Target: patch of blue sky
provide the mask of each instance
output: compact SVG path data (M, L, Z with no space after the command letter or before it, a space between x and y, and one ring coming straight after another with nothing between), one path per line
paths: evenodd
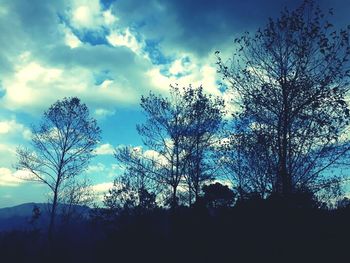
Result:
M147 39L143 42L145 43L144 50L149 56L149 57L154 65L164 65L172 63L174 60L175 59L169 56L165 56L162 52L160 46L160 40L151 40Z
M117 113L113 116L104 120L101 127L102 129L102 137L107 141L111 143L115 146L120 144L131 145L142 145L142 140L140 136L137 131L136 126L145 122L145 116L141 109L140 105L135 105L127 108L123 107L115 107Z
M228 86L224 83L218 80L216 81L216 85L221 93L225 93L228 89Z
M169 70L169 66L164 66L159 69L161 70L159 70L162 75L167 77L171 77L172 75Z
M89 30L83 29L85 30L79 30L73 27L70 22L68 18L61 14L58 14L58 18L61 24L62 24L69 28L72 32L81 42L86 43L87 43L93 46L100 45L110 45L107 40L106 37L110 32L108 28L104 27L101 27L97 30Z
M90 30L88 30L80 31L72 29L72 32L78 37L81 42L86 43L87 43L93 46L100 45L110 45L107 40L105 36L109 33L108 29L102 28L104 29L96 31Z
M163 65L163 66L160 70L161 73L165 76L170 77L181 78L192 74L191 70L185 69L191 64L191 60L190 57L186 56L182 58L181 59L181 65L183 68L184 69L180 72L175 73L175 74L170 72L170 67L171 69L172 63L176 60L174 59L170 60L169 63Z
M101 5L103 9L104 10L105 10L109 9L111 5L115 2L117 1L115 0L100 0Z
M113 79L110 74L110 70L103 70L101 71L93 74L95 80L94 84L96 85L100 85L106 80L113 80Z
M37 113L38 114L32 114L26 113L23 111L16 111L15 116L16 121L21 124L28 128L30 130L32 130L33 127L37 127L40 123L44 114L44 111L48 110L49 104L48 107L42 111ZM9 112L10 114L7 116L13 116L13 113Z
M1 187L0 192L0 201L1 199L0 208L4 207L18 205L24 203L30 202L35 200L35 202L47 202L48 194L49 190L41 184L33 182L26 182L17 187Z

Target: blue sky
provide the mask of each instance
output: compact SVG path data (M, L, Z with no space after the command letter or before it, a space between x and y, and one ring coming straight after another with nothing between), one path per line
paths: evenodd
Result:
M95 190L100 194L107 190L114 178L120 171L112 155L114 148L123 145L141 146L142 142L136 131L135 125L143 121L143 116L139 106L140 96L151 91L165 95L170 84L204 86L206 92L224 97L229 102L230 94L220 92L218 83L220 79L216 72L214 51L221 50L224 56L230 54L233 38L244 31L254 30L263 25L269 16L276 16L283 6L295 6L298 1L286 0L204 1L170 0L166 1L154 0L45 0L1 0L0 6L0 208L30 201L45 201L47 197L47 188L43 186L20 180L20 173L13 170L13 165L16 161L15 150L17 145L28 145L30 138L30 126L39 122L43 112L58 99L71 96L76 96L89 106L91 113L97 120L103 132L103 139L97 149L97 155L88 168L87 175L91 178ZM350 4L347 0L328 1L318 1L325 8L334 7L338 25L344 26L350 10Z

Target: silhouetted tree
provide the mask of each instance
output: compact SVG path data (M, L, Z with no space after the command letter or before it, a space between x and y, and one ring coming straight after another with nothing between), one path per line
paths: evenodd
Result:
M214 208L218 208L229 207L233 205L235 196L233 191L227 186L219 183L214 183L216 184L204 185L203 188L204 195L203 199L207 207Z
M134 209L136 207L137 203L137 192L130 184L130 180L129 182L128 177L123 176L123 177L116 178L113 183L113 186L104 197L104 205L109 209L115 212L115 213L119 213L122 210Z
M95 120L89 116L89 111L86 105L81 103L78 98L65 98L54 103L43 115L42 123L37 127L34 126L32 130L32 140L31 149L22 147L17 147L17 155L18 159L17 168L28 172L29 176L23 179L36 181L45 184L50 188L52 195L52 201L50 207L50 219L48 231L49 239L52 240L54 229L57 210L60 194L69 181L75 180L76 176L84 171L93 155L93 151L100 138L100 129L97 125Z
M117 214L123 210L151 210L157 207L156 200L156 194L152 192L147 188L151 185L147 183L147 178L141 178L137 176L130 174L130 171L126 171L125 173L117 177L114 181L113 186L104 197L104 205L113 212Z
M202 87L195 89L191 87L183 89L183 107L188 108L188 114L186 117L189 129L185 137L187 166L187 170L184 176L189 188L189 204L191 207L192 195L192 191L194 194L194 202L198 199L202 185L209 180L214 178L217 167L217 163L213 163L212 155L218 142L218 132L222 124L222 119L225 112L224 109L224 101L218 97L214 97L210 95L205 94Z
M171 207L177 206L177 191L186 169L186 156L184 140L189 128L186 116L190 115L189 114L188 108L184 107L182 95L178 87L171 86L170 97L157 96L151 92L148 97L141 97L141 105L147 117L147 121L143 124L137 126L137 130L142 137L145 145L155 153L148 158L151 162L153 169L151 174L153 179L170 187L172 192Z
M272 186L274 170L271 164L271 159L270 149L264 146L266 145L258 142L262 139L258 134L239 132L240 133L229 135L226 139L222 141L216 154L216 158L222 174L226 178L234 185L234 189L237 194L239 199L251 198L252 195L262 198L266 198L273 191Z
M346 209L350 208L350 199L348 197L344 197L344 198L338 201L337 204L337 208Z
M181 89L176 86L171 86L169 97L159 96L152 93L147 97L142 97L141 101L141 105L147 117L147 121L143 124L137 126L138 132L142 136L144 144L149 149L143 152L141 148L124 147L116 151L115 157L131 171L133 171L131 175L142 174L146 177L153 180L159 184L171 189L170 205L173 207L177 206L179 196L177 191L180 184L187 183L190 203L193 198L191 195L193 192L196 199L199 194L201 185L206 181L213 177L213 165L210 165L210 160L209 156L212 150L212 146L217 142L216 133L220 127L224 110L224 104L222 100L211 96L204 93L202 86L197 89L191 87L191 86Z
M95 197L92 188L91 184L86 177L79 180L70 180L65 183L60 194L59 198L60 202L64 204L60 210L60 215L63 221L67 224L73 219L80 219L86 215L86 211L85 211L84 207L93 206Z
M265 28L259 30L252 36L247 33L235 40L235 51L232 59L226 63L218 56L219 71L234 93L240 108L236 115L234 135L249 137L249 145L242 144L242 154L247 154L246 159L250 162L255 159L258 164L262 160L267 164L259 172L259 178L266 178L271 191L287 196L296 189L306 188L316 192L329 184L339 181L336 177L323 172L328 168L338 164L340 160L349 151L349 142L346 137L346 132L349 122L349 109L345 98L348 94L349 67L348 60L350 51L348 31L335 29L322 12L312 1L306 1L294 11L284 10L277 20L270 19ZM255 174L256 167L249 164L251 174ZM251 155L254 148L259 152L255 156Z
M34 205L32 211L32 215L30 219L29 220L29 224L31 224L32 225L34 229L36 229L36 225L41 215L41 211L39 207L36 205Z

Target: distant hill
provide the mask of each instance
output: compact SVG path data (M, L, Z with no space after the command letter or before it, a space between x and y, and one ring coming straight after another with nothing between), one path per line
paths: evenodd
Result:
M26 203L12 207L0 208L0 231L20 230L24 230L31 229L35 227L39 227L46 226L48 222L49 217L48 210L49 207L47 203ZM84 216L88 216L90 208L86 206L74 206L75 211ZM33 224L32 219L33 214L33 209L35 206L39 208L41 213L40 217ZM58 208L59 211L63 211L61 210L68 207L68 206L64 204L60 204Z
M47 210L48 205L43 203L35 203L31 202L33 203L26 203L11 207L1 208L0 209L0 219L5 219L10 218L15 216L24 217L31 217L34 206L40 207L39 208L41 212L42 210L42 212Z

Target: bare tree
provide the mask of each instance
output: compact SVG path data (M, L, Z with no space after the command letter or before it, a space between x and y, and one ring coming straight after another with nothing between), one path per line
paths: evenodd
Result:
M68 184L68 182L73 180L81 173L85 170L90 160L93 156L93 150L100 138L100 129L97 125L95 120L89 116L89 111L86 105L81 103L78 98L65 98L56 102L44 113L41 124L37 127L33 127L31 148L18 147L17 152L18 161L16 168L28 171L30 175L27 179L37 181L47 185L50 189L52 194L52 202L50 206L50 219L48 231L49 239L52 240L60 194Z
M153 184L149 180L149 179L139 174L131 174L133 170L127 170L123 175L117 176L114 181L113 186L109 191L104 197L104 205L111 210L117 213L123 210L127 211L131 209L141 212L154 209L157 206L156 201L156 192L149 186Z
M187 108L188 114L186 117L188 126L189 128L185 137L187 166L187 170L184 176L189 188L189 204L191 207L192 197L192 191L194 195L194 201L198 200L201 188L205 182L214 178L216 174L217 166L213 161L212 155L219 140L218 135L218 131L220 130L224 113L224 101L218 97L214 97L204 93L202 86L194 90L191 86L183 89L183 107Z
M177 204L177 193L178 187L183 177L186 165L185 158L184 138L189 128L186 121L186 117L188 114L187 110L182 103L182 96L180 90L176 87L172 87L170 97L167 98L150 93L148 97L141 97L141 105L147 117L146 123L137 126L137 130L142 137L146 147L149 148L148 155L138 156L137 159L133 149L125 149L116 153L117 157L121 162L126 161L136 169L140 170L155 181L159 183L170 187L172 192L170 205L174 208Z
M284 10L277 20L270 19L264 28L259 30L252 36L247 33L235 40L235 51L232 59L225 63L218 55L219 71L236 96L236 102L242 109L235 119L236 124L240 126L239 130L234 130L234 134L243 133L256 141L257 149L263 148L272 180L269 182L273 192L287 195L297 189L308 188L315 192L330 183L334 183L335 176L330 178L325 172L329 168L340 163L340 159L349 151L349 142L346 137L349 120L349 109L346 100L349 89L349 66L348 59L350 52L348 30L336 30L323 13L312 1L305 1L302 5L294 11Z
M270 152L269 148L265 147L265 143L259 143L262 139L257 138L258 134L252 135L254 134L237 133L229 136L221 143L216 152L216 159L222 175L230 181L234 188L239 199L245 199L251 196L259 196L264 198L272 192L273 175L274 171L271 165L271 160L272 156Z
M81 219L87 215L87 207L94 205L95 195L92 188L91 182L86 178L78 178L80 179L66 181L62 187L62 191L60 193L58 198L63 205L61 209L60 214L63 220L67 224L73 219Z
M202 184L214 176L213 167L210 163L209 158L211 147L216 141L216 132L220 127L224 110L224 103L221 99L205 94L202 87L195 89L190 86L180 89L176 86L171 86L170 97L157 96L151 93L148 97L142 97L141 101L141 105L147 116L147 122L137 127L139 134L143 137L143 141L148 150L141 154L136 152L133 148L125 148L117 150L115 157L122 163L127 164L128 169L133 169L138 172L155 181L159 184L168 186L172 192L170 202L171 207L176 206L179 196L177 192L179 185L187 184L188 188L189 200L190 205L193 198L192 192L196 200L198 198Z

